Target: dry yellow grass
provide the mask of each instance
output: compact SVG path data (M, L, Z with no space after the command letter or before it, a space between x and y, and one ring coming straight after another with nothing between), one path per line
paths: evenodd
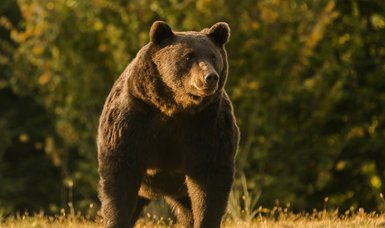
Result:
M235 221L228 219L224 221L222 227L227 228L239 227L244 228L259 227L274 228L309 227L314 228L355 227L359 228L380 227L385 227L385 214L367 213L360 211L352 215L339 217L335 212L319 212L311 214L303 214L283 213L273 217L258 216L254 219L250 221L245 221L239 220ZM2 220L0 223L0 227L21 228L29 228L33 227L46 228L87 228L102 227L101 219L97 219L92 221L81 217L74 217L74 218L63 216L49 217L42 215L37 215L33 216L19 216ZM157 227L161 228L166 227L174 227L171 220L149 220L141 219L136 226L137 228L148 227Z

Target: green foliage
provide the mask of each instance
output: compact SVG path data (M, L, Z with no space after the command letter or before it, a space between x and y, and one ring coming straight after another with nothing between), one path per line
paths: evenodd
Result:
M248 182L246 192L260 192L258 205L273 207L277 201L291 203L293 210L308 210L325 207L325 198L328 207L341 209L364 207L369 210L384 210L384 204L379 194L385 191L385 76L385 49L383 43L385 36L385 8L380 0L323 1L275 0L247 1L177 0L159 1L59 0L55 1L41 0L5 0L0 7L0 94L1 98L0 135L0 175L2 186L0 190L0 207L16 210L41 208L54 211L72 201L76 208L88 210L90 204L96 204L97 166L95 140L98 118L105 98L113 83L141 46L148 42L148 31L153 20L165 20L176 30L199 30L218 21L227 21L232 29L231 41L228 45L230 72L227 88L233 100L242 134L240 149L237 159L238 176L246 175ZM33 183L53 198L25 197L20 204L17 199L28 189L23 183ZM44 182L38 180L43 177L41 172L33 172L31 167L41 168L52 175L44 175ZM237 181L234 187L242 189L242 181ZM29 156L27 151L37 152L38 156ZM22 141L28 135L28 144Z

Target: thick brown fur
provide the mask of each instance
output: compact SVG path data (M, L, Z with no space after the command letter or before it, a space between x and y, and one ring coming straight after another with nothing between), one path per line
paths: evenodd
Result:
M234 156L239 142L239 131L236 124L231 103L224 89L228 71L227 55L224 46L228 42L230 30L227 24L222 22L200 32L173 32L166 23L157 21L153 25L150 32L150 42L142 48L115 83L105 103L100 119L98 136L99 186L99 194L102 205L102 214L106 227L133 227L143 207L152 199L163 197L173 208L180 224L186 227L219 227L226 207L229 192L233 181L234 167Z

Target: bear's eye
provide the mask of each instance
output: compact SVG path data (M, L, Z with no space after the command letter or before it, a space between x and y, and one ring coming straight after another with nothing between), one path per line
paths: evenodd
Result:
M194 53L190 53L186 55L184 59L185 59L186 62L189 62L193 60L195 56Z

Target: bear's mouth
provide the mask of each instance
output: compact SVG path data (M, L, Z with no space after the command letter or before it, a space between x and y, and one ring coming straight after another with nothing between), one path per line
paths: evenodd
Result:
M193 85L193 89L195 90L194 93L189 93L191 94L198 97L204 97L212 95L215 93L218 87L216 84L216 86L208 87L199 87L194 84Z

